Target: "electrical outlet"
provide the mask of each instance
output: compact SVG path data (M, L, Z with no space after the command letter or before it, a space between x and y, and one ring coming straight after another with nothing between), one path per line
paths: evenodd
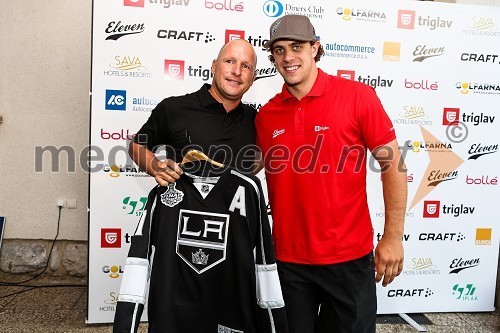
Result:
M58 198L57 201L57 207L64 207L66 204L66 199L64 198Z
M77 200L75 199L67 199L66 202L66 207L69 209L76 209L77 207Z

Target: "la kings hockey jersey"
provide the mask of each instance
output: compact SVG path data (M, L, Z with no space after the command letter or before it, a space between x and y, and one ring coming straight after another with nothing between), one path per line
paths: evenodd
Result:
M146 299L147 286L149 278L148 315L150 333L248 333L287 332L284 304L276 267L269 223L260 182L256 177L243 175L233 170L227 170L213 183L183 174L179 180L166 187L156 187L149 193L147 205L132 240L122 279L113 328L114 333L136 332Z

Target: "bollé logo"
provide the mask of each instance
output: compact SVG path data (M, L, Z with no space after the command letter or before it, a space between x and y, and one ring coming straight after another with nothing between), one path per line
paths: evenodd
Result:
M492 229L490 228L477 228L476 231L476 239L475 244L478 245L491 245L491 241Z
M476 143L472 144L468 152L470 156L469 156L468 160L476 160L480 157L484 155L495 153L498 151L498 144L491 145L487 146L482 146L481 143Z
M498 184L498 178L497 176L493 177L487 175L485 176L483 175L477 178L476 178L472 176L466 175L466 184L469 185L492 185L497 186Z
M100 135L101 135L101 139L106 140L132 140L135 136L135 134L130 135L129 133L129 129L123 130L125 129L122 129L117 132L108 132L101 128Z
M167 80L184 80L184 70L185 62L182 60L173 60L165 59L164 64L164 79Z
M424 201L424 206L423 217L426 218L437 218L439 217L440 205L440 201Z
M385 61L400 61L400 54L401 44L397 42L384 42L383 49L383 55L382 59Z
M414 29L415 19L415 11L407 10L398 10L398 20L397 27L401 29Z
M187 41L194 41L199 42L204 41L205 44L215 41L213 35L208 32L185 31L169 30L160 29L157 33L157 38L164 39L182 40Z
M101 231L101 248L120 248L121 246L121 229L117 228L102 228Z
M239 30L227 30L226 28L225 33L225 43L227 43L230 41L238 39L245 39L245 31Z
M443 125L458 125L459 120L460 116L460 109L458 108L444 108L443 113Z
M106 274L110 274L108 276L111 278L119 278L121 273L122 274L123 274L123 270L121 266L117 266L113 265L114 266L103 266L102 268L102 272Z
M355 80L355 71L345 70L337 70L337 76L346 79L351 80Z
M263 6L263 10L266 15L270 17L278 17L282 15L283 13L283 6L281 2L274 0L269 0L265 2Z
M409 89L424 90L431 90L435 91L438 90L438 82L436 81L433 83L428 80L423 80L415 82L409 81L409 80L405 78L405 88Z
M110 21L105 31L108 35L105 40L116 40L124 36L128 35L141 33L145 31L144 23L134 24L124 24L120 21L116 22L114 21Z
M107 88L106 92L105 103L105 108L106 110L110 110L125 111L126 109L126 91L124 90L108 90Z
M243 12L244 8L243 6L243 2L239 2L231 0L229 0L209 1L205 0L205 8L209 9L222 10L239 12Z
M144 0L124 0L124 6L139 7L144 7Z

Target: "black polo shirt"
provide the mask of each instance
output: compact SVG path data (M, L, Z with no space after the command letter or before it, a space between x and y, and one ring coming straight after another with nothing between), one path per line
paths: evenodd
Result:
M222 104L215 100L209 92L210 84L205 84L196 92L180 96L166 98L155 107L147 121L138 132L134 139L135 142L144 146L155 153L159 147L166 146L166 157L179 163L187 151L193 148L201 151L214 160L236 169L241 172L250 173L254 164L256 146L255 141L256 137L254 121L256 114L256 110L250 106L241 103L232 111L226 112Z

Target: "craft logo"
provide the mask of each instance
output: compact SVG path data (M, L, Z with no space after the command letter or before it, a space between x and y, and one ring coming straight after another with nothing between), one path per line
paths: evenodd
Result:
M440 274L440 270L436 268L438 267L433 263L432 258L427 257L423 258L411 258L410 264L406 268L402 273L405 275L433 275Z
M102 268L102 272L106 274L111 278L119 278L121 273L122 274L123 274L123 270L121 266L118 266L114 265L112 266L103 266Z
M409 241L410 237L410 234L403 234L402 241L406 242ZM376 238L378 243L380 241L383 235L384 234L378 233L377 232Z
M208 9L222 10L234 12L243 12L244 10L243 2L242 1L232 0L217 0L211 1L205 0L205 8Z
M114 164L116 165L104 165L103 168L103 172L108 173L110 177L114 178L118 178L119 177L123 174L127 177L149 177L149 175L138 168L135 164L129 165L118 165Z
M173 6L188 6L190 1L191 0L149 0L149 3L154 4L158 4L163 5L164 8L169 8Z
M440 201L424 201L424 206L423 217L426 218L437 218L439 217L440 207Z
M398 20L397 27L401 29L414 29L415 20L415 16L416 12L415 11L407 10L398 10Z
M225 33L225 43L227 43L230 41L238 39L245 39L245 31L239 30L227 30L226 28Z
M126 91L124 90L108 90L107 88L105 98L105 109L107 110L126 111Z
M271 67L258 69L255 70L255 81L262 79L276 76L278 73L278 72L275 66Z
M408 297L424 297L426 298L431 296L434 294L432 290L428 288L423 289L423 288L419 289L390 289L387 293L387 297L391 298Z
M157 33L157 38L164 39L168 39L199 42L203 42L206 44L215 41L215 39L211 33L207 32L186 31L168 30L164 30L160 29Z
M490 17L478 17L474 16L469 29L464 30L463 33L467 35L486 37L500 37L500 32L495 27L494 20Z
M179 215L176 248L176 252L183 261L197 273L200 274L212 268L226 259L226 250L228 234L229 220L229 215L195 211L181 209Z
M345 21L357 20L358 21L365 21L382 23L386 23L386 16L384 12L371 10L346 8L339 7L336 12Z
M465 269L471 268L479 266L480 262L480 258L471 259L467 259L465 260L462 258L454 258L449 267L452 270L448 273L451 274L457 274L461 271Z
M466 175L466 184L469 185L490 185L497 186L498 184L498 178L497 176L493 177L487 175L483 175L477 178L472 176Z
M269 40L265 38L263 38L260 35L256 38L252 36L248 36L247 40L252 46L262 48L260 49L264 51L268 50L264 47L264 44Z
M337 70L337 76L346 79L351 80L355 80L355 71L345 70Z
M407 125L432 125L433 121L429 120L429 116L425 112L424 108L421 106L411 105L403 106L403 111L397 115L401 118L394 118L393 121L394 124Z
M452 146L450 143L445 143L438 141L433 142L427 141L417 141L407 140L404 145L412 150L412 152L418 153L422 151L423 150L427 152L434 152L447 153L451 152Z
M124 0L124 6L139 7L144 7L144 0Z
M468 152L469 154L469 160L476 160L480 157L485 155L494 153L498 152L498 144L488 145L484 146L479 143L476 143L472 144Z
M455 284L453 287L452 295L455 296L455 299L459 299L463 301L477 301L478 299L477 295L475 295L476 287L474 284L468 284L464 286L458 285L460 284Z
M414 50L413 55L415 57L412 62L421 62L429 58L444 55L445 49L445 47L428 47L428 46L424 44L425 45L417 45Z
M481 83L461 82L457 82L455 85L456 88L459 89L462 94L467 94L472 91L472 93L477 94L493 94L497 95L500 94L500 84L496 83Z
M124 36L129 35L141 33L145 31L144 23L132 24L124 24L120 21L116 22L117 21L111 21L106 28L105 31L108 35L105 40L116 40Z
M447 126L452 125L458 125L458 123L460 119L460 109L458 108L444 108L443 113L443 120L442 124Z
M131 135L129 129L120 129L119 131L115 132L110 131L110 132L106 131L102 128L101 127L100 133L101 139L106 140L131 140L135 137L135 133Z
M147 201L147 197L141 197L136 200L130 198L132 197L128 196L122 200L122 209L129 215L135 216L138 217L142 216L142 214L145 208Z
M147 78L151 78L152 76L151 72L147 72L147 67L143 66L141 60L137 56L132 57L128 56L114 56L115 62L109 64L109 67L114 70L104 70L104 75L110 76L129 77L138 78L136 77Z
M132 100L132 109L133 111L142 112L151 112L154 108L154 107L160 103L160 100L153 98L149 98L142 96L140 97L133 97Z
M420 233L418 239L421 241L425 241L444 242L450 242L454 241L459 242L465 240L465 236L461 233L459 231L458 235L457 233Z
M182 60L173 60L165 59L164 64L164 79L167 80L184 80L184 70L185 62Z
M383 55L382 59L385 61L400 61L400 54L401 44L397 42L384 42L383 49Z
M352 59L366 60L371 55L375 54L375 47L371 46L361 45L356 45L339 43L334 42L334 43L324 43L325 56L341 58Z
M273 0L269 0L265 2L263 6L263 10L266 15L270 17L278 17L282 15L284 10L284 8L281 2L279 1Z
M436 81L433 82L428 80L422 80L414 82L409 80L406 77L404 82L405 88L409 89L422 90L428 90L437 91L438 89L438 82Z
M461 56L461 61L472 62L491 63L495 64L499 56L498 54L493 55L491 54L486 54L466 53L462 53Z
M475 244L478 245L491 245L491 241L492 229L490 228L477 228L476 231L476 237Z
M115 228L102 228L101 231L101 248L121 248L121 229Z

